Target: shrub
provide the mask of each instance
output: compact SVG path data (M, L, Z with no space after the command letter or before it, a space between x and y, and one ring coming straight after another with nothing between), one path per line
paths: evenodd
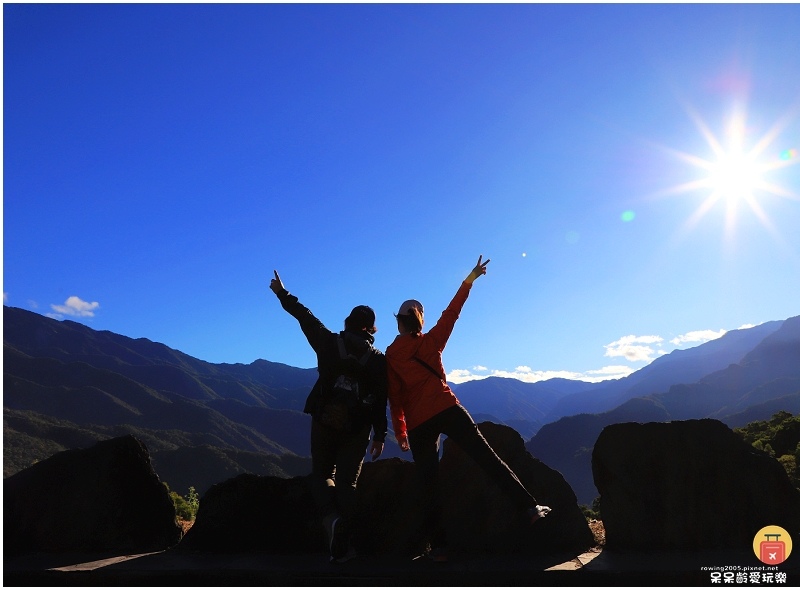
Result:
M587 520L601 520L600 507L600 497L598 497L593 500L591 508L587 505L579 505L579 507L583 513Z
M181 496L176 492L170 490L167 482L162 482L167 490L175 508L176 516L181 519L187 521L194 521L199 507L199 497L194 487L190 486L186 497Z

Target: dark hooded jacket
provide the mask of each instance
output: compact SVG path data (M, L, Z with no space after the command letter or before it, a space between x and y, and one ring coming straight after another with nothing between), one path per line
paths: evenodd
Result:
M319 376L305 403L304 412L314 416L320 407L322 398L332 390L334 382L339 373L341 360L338 343L338 335L343 337L347 352L360 358L369 348L373 350L364 368L363 375L359 379L359 388L375 398L367 415L360 417L362 427L368 424L372 427L374 441L384 442L387 434L388 424L386 413L388 388L387 381L387 367L385 355L373 346L374 336L364 331L344 330L338 333L332 332L303 305L299 302L298 298L284 289L277 296L283 308L297 319L304 334L317 356L317 367Z

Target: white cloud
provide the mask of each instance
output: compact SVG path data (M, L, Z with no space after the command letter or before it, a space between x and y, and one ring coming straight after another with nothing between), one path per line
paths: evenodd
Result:
M59 315L65 315L77 317L94 317L94 310L99 307L99 302L86 302L76 296L71 296L65 301L64 305L59 305L51 304L51 308Z
M606 349L605 356L610 357L623 357L630 362L639 362L643 361L648 362L653 360L653 355L657 353L649 344L657 344L663 341L662 337L653 335L643 336L628 335L605 346Z
M473 375L471 371L466 369L456 369L446 374L447 381L454 383L459 383L485 377L486 376L479 376Z
M749 329L754 327L757 325L761 325L759 324L744 324L737 329Z
M669 341L676 346L687 343L702 343L719 338L728 331L724 329L720 329L719 331L707 330L690 331Z
M573 379L580 379L581 374L569 371L534 371L528 367L518 367L513 371L492 370L492 376L511 378L530 383L556 378Z
M556 378L585 381L595 383L608 380L623 378L638 370L625 365L610 365L594 370L589 370L582 373L562 370L535 370L527 366L519 366L512 370L490 369L480 364L470 369L457 369L447 373L447 381L457 384L473 380L484 379L491 376L514 379L529 383ZM663 345L665 339L656 335L646 335L642 336L628 335L605 346L605 357L623 357L629 362L652 362L656 357L668 354ZM689 343L703 343L723 336L728 330L720 329L719 331L707 330L690 331L669 341L673 345ZM738 329L746 329L755 325L747 324Z
M585 376L582 380L593 382L597 382L612 379L619 379L627 376L636 371L634 369L624 365L613 365L611 366L607 366L597 370L591 370L586 372Z

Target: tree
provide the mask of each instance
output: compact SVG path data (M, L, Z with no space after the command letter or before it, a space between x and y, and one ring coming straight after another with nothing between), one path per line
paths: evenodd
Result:
M756 421L733 430L755 448L765 452L779 461L786 471L794 486L800 488L800 477L797 467L800 462L800 415L794 415L786 411L779 411L767 421Z
M784 468L789 476L790 480L795 487L800 488L800 475L797 470L797 462L795 456L787 454L779 457L778 460Z

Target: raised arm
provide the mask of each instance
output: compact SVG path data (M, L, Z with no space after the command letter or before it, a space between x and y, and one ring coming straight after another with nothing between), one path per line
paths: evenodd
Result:
M443 350L453 330L455 323L468 296L473 282L479 277L486 274L486 267L491 260L482 261L482 255L480 255L476 265L461 284L456 294L433 328L428 332L428 337L436 343L439 353Z
M284 309L298 320L301 328L309 343L315 351L320 350L325 338L329 336L332 332L326 328L322 322L316 318L310 310L300 303L297 297L289 293L285 288L277 272L278 271L274 271L274 277L270 282L270 289L275 293Z

